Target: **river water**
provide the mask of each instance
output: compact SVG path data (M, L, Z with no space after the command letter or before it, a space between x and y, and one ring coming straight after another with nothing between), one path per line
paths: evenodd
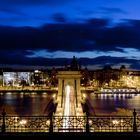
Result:
M52 97L53 96L49 94L51 93L41 92L24 92L26 93L20 92L22 93L18 92L17 93L13 92L8 92L6 93L1 93L0 96L0 109L2 110L3 106L4 107L7 113L7 114L12 115L47 115L47 106L49 102Z
M30 93L26 92L25 93L21 92L16 93L12 92L13 93L9 92L5 93L0 93L0 108L1 112L3 107L4 107L8 115L47 115L47 106L50 100L51 98L52 100L52 93L40 92L37 93L37 92ZM113 96L105 94L98 95L98 96L92 93L88 96L91 106L91 110L94 114L98 115L102 114L107 114L109 115L117 110L117 108L119 108L131 111L135 108L138 114L140 114L140 94L136 94L126 95L125 94L121 95L115 95Z
M136 109L138 115L139 113L140 115L140 94L114 94L113 96L110 94L102 94L96 95L92 93L91 93L89 97L90 103L93 111L95 115L105 115L118 114L119 116L119 111L121 111L121 114L126 115L124 114L129 115L131 115L132 114L134 109Z

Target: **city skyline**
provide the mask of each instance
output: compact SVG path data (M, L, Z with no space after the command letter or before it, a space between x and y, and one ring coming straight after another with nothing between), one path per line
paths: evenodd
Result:
M140 70L140 22L140 18L139 14L140 10L140 0L131 0L85 0L87 1L73 0L36 0L0 0L0 45L1 49L0 52L1 66L39 66L43 66L47 67L52 66L63 66L71 61L72 57L75 56L81 65L85 66L91 69L101 68L107 65L118 68L122 65L125 65L129 69Z

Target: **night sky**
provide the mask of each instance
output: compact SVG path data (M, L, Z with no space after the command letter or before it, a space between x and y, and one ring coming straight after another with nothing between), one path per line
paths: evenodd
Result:
M140 0L0 0L0 66L39 66L50 67L64 66L65 64L69 64L71 58L75 56L81 65L90 69L96 69L104 67L106 65L110 65L114 68L118 68L122 65L125 65L127 69L140 70Z

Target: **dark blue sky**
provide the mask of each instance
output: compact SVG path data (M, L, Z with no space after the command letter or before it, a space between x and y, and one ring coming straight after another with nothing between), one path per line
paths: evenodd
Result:
M117 68L124 64L127 68L140 70L140 0L0 0L0 60L1 65L24 65L29 66L33 65L44 66L61 66L68 63L73 56L76 56L81 64L89 68L101 68L105 65L110 65Z

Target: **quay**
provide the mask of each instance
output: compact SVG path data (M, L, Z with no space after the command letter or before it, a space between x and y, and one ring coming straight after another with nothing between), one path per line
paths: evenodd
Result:
M9 86L2 86L0 87L0 91L1 93L10 92L51 92L49 93L53 92L54 93L58 92L58 87L54 87L42 86L27 86L23 87ZM94 93L95 95L106 94L112 94L110 95L117 94L140 94L140 91L139 91L135 89L121 89L117 91L117 90L112 88L112 90L110 89L99 90L91 88L92 87L80 87L81 93Z
M54 92L52 93L57 92L58 88L56 88L50 87L52 88L48 87L42 87L38 86L32 87L31 86L25 87L10 87L2 86L4 87L0 87L0 91L1 93L10 92Z

